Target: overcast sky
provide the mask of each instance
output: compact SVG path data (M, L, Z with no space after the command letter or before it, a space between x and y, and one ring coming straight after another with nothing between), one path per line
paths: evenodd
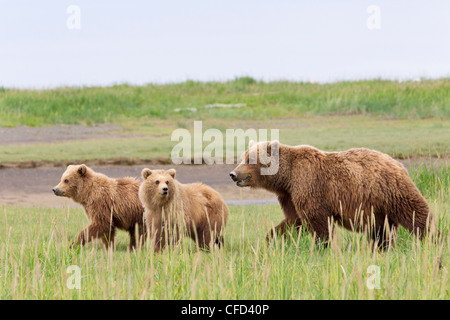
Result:
M450 0L391 0L387 1L337 0L291 1L287 0L167 1L84 1L74 0L36 1L0 0L0 87L45 88L58 86L107 85L127 82L133 84L177 82L187 80L226 80L246 75L265 80L331 81L378 78L403 79L450 77ZM78 25L76 11L66 12L72 4L80 8Z

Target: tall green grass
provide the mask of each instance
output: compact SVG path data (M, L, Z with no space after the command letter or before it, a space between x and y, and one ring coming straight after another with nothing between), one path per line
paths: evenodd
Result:
M286 240L278 239L269 247L265 241L266 232L283 218L278 205L230 207L230 219L226 231L226 243L225 248L208 253L197 251L192 241L184 241L176 247L167 249L161 254L155 254L146 246L133 252L127 251L128 237L124 232L119 232L115 251L106 251L100 242L91 243L82 248L70 249L69 244L87 222L81 209L63 209L3 207L0 228L0 299L441 299L450 300L449 264L450 241L449 228L450 191L448 187L449 169L420 167L411 172L412 177L427 199L433 212L438 218L438 227L443 235L437 243L428 238L421 242L403 229L399 230L395 246L386 252L373 252L363 234L349 232L339 228L329 249L317 247L309 233L291 234ZM81 290L69 289L66 284L71 274L66 271L71 264L81 267ZM370 265L378 266L380 270L380 288L372 290L366 285L371 274L367 272Z
M283 81L275 82L264 82L245 77L226 82L199 82L189 81L181 83L161 85L151 84L144 86L119 85L108 87L61 88L52 90L29 90L1 89L0 94L0 126L14 126L18 125L39 126L47 124L80 124L113 123L128 119L154 118L165 119L208 119L212 118L267 119L289 117L298 117L302 115L359 114L374 114L389 117L417 118L430 117L448 118L450 114L450 79L444 79L402 83L380 80L348 82L325 84L300 83ZM207 105L216 103L232 104L241 103L248 105L243 108L203 108ZM198 112L190 112L188 108L196 108ZM173 111L181 108L180 112Z

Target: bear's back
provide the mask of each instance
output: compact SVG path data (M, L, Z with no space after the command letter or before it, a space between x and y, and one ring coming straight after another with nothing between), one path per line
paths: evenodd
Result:
M178 187L180 192L179 193L181 197L185 208L188 208L188 215L195 216L200 220L205 217L204 215L208 214L208 219L219 220L224 219L226 223L228 215L228 209L221 195L212 188L204 184L200 183L183 184L179 183ZM203 214L203 217L199 216Z
M114 211L115 213L114 217L115 223L119 228L122 227L127 228L142 220L142 215L144 210L138 196L139 189L141 182L140 180L133 178L127 177L125 178L113 179L115 183L115 192L113 200Z
M327 153L327 167L328 167L326 179L326 198L328 199L330 207L334 213L341 211L354 212L355 210L362 209L369 213L371 210L380 211L392 211L399 206L399 199L405 200L418 197L420 193L410 178L406 169L403 165L386 154L370 149L359 148L340 152L333 152Z
M354 148L346 151L338 152L330 152L326 153L327 163L327 167L332 174L339 173L344 177L350 174L360 179L367 179L371 180L376 177L389 178L387 174L395 176L393 177L408 175L406 168L402 164L386 154L374 150L362 148Z

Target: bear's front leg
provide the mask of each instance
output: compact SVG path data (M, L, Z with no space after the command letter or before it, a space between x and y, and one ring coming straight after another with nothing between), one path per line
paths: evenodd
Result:
M281 223L270 230L266 237L266 241L269 242L274 238L278 236L282 236L284 237L287 230L294 228L298 231L302 224L300 219L299 218L292 220L288 220L286 217Z
M148 240L153 241L154 247L155 252L160 252L164 248L166 244L165 233L165 227L163 223L162 218L159 214L146 214L145 219L146 229Z
M312 184L300 186L293 191L291 201L294 204L296 213L310 233L316 236L316 242L328 245L328 242L333 230L333 222L332 215L325 201L325 198L319 189L317 191L317 185L315 189Z
M77 238L76 244L80 245L84 245L89 242L97 238L100 238L104 244L107 249L111 243L112 247L114 244L115 228L109 225L105 225L91 224L85 229L81 231Z
M292 201L291 195L287 193L283 194L278 194L278 201L283 211L285 218L281 223L272 229L271 229L266 238L268 242L277 235L281 235L284 236L287 229L295 227L298 230L302 224L301 220L298 216L294 203Z
M162 249L167 243L170 247L175 245L179 242L180 238L180 229L179 225L174 223L170 223L166 221L163 225L161 231L161 245Z
M163 250L166 244L166 233L163 227L161 229L156 231L154 234L155 236L153 240L154 240L154 246L155 252L159 253L159 252Z
M305 223L306 228L309 230L312 235L315 235L317 244L323 244L326 248L329 244L329 240L333 233L334 227L334 220L332 216L324 206L319 205L315 206L305 206L306 208L301 212L302 218Z

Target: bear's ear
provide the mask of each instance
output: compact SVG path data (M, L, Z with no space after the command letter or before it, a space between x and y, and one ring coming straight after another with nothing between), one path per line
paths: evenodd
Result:
M152 171L150 169L146 168L144 169L143 169L141 174L142 174L143 179L146 180L152 173Z
M278 156L279 154L279 150L280 144L278 140L274 140L270 142L270 150L271 156Z
M255 145L255 141L254 140L250 140L249 143L248 147L250 148L254 146Z
M176 170L175 169L171 169L167 171L172 177L174 180L176 175Z
M86 175L87 169L86 165L84 164L83 164L79 166L78 171L79 175L84 176Z
M271 148L276 148L278 149L280 144L278 140L273 140L272 142L271 140L270 146L271 144Z

